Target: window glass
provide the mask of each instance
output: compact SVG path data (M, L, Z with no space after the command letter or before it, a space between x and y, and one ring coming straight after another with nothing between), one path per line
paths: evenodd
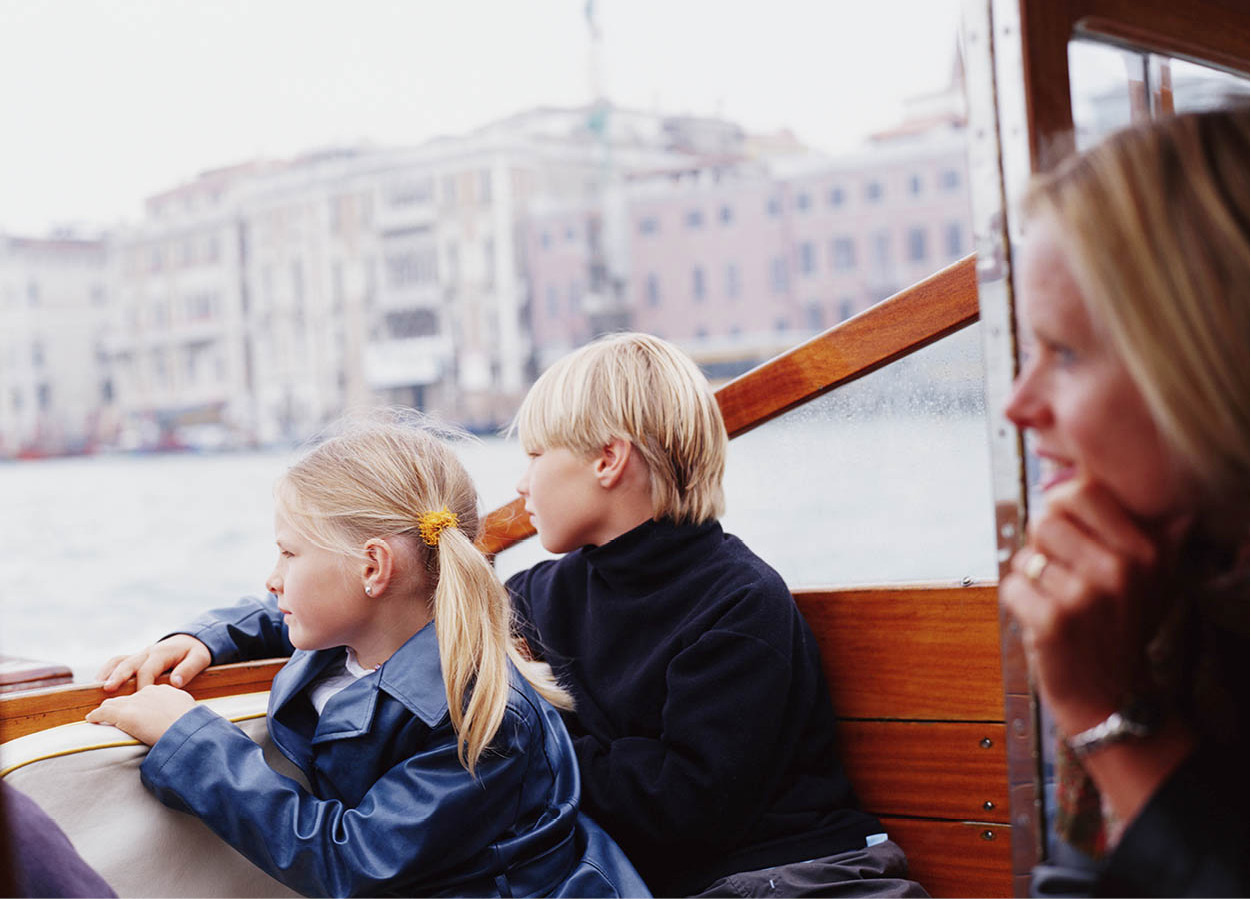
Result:
M979 327L975 325L734 439L731 443L726 477L727 505L724 526L779 570L792 587L994 578L996 571Z

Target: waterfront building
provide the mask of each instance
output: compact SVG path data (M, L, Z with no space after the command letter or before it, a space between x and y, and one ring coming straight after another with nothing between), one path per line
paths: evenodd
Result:
M110 410L113 394L103 342L109 298L106 280L107 248L103 239L75 235L71 232L46 238L34 238L0 235L0 458L92 449L111 427Z

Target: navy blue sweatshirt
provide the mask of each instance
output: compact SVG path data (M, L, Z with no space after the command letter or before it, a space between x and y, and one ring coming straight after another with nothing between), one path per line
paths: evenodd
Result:
M814 638L779 574L715 522L696 527L652 520L600 547L585 547L509 578L521 629L535 655L549 662L576 702L576 712L566 715L582 774L583 808L616 838L656 895L687 895L728 874L805 860L863 847L865 837L882 829L874 818L858 810L836 752L834 718Z

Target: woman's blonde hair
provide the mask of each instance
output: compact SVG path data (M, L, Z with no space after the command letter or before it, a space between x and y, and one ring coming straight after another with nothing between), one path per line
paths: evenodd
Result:
M645 462L650 476L653 518L700 524L718 518L724 510L723 478L728 440L720 409L705 377L688 355L660 338L640 333L617 333L597 339L556 362L532 385L512 425L528 452L557 447L592 456L617 437L629 440Z
M1228 511L1232 503L1246 504L1248 489L1248 110L1244 108L1178 115L1119 132L1087 152L1071 158L1032 186L1027 202L1031 215L1053 215L1066 242L1066 254L1094 319L1103 325L1141 390L1164 437L1203 485L1205 506Z
M488 561L474 545L480 526L477 494L470 477L448 444L453 431L440 429L403 410L386 410L343 420L332 435L304 454L280 479L275 489L276 501L287 520L312 542L349 560L364 561L363 546L370 538L405 537L423 566L430 592L413 600L430 601L452 725L457 730L459 759L470 772L500 727L509 695L509 660L546 700L561 708L572 708L570 696L557 684L548 665L527 659L511 630L511 601ZM457 525L442 530L434 547L422 540L420 522L423 514L446 509L456 516Z

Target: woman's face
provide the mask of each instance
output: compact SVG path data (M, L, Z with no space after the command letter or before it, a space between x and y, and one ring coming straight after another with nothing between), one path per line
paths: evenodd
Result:
M1063 252L1056 223L1048 216L1031 221L1031 233L1022 262L1018 308L1028 355L1004 412L1019 428L1035 431L1035 450L1043 462L1043 490L1075 476L1085 476L1109 489L1130 513L1144 522L1166 521L1194 507L1196 493L1175 456L1166 445L1133 378L1099 323L1093 320Z

